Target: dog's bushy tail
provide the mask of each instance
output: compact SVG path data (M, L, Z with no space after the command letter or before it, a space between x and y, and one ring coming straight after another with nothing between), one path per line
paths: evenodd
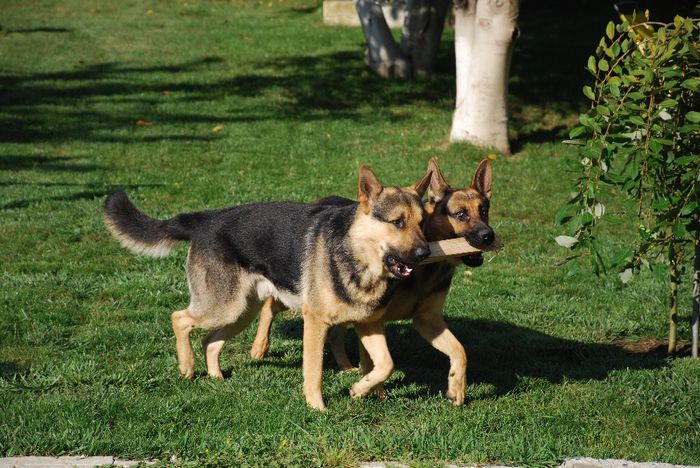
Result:
M192 227L191 217L196 215L181 214L167 220L160 220L149 217L137 209L124 192L120 191L114 191L107 196L104 206L104 222L108 229L123 246L134 252L154 257L166 257L178 242L189 240Z

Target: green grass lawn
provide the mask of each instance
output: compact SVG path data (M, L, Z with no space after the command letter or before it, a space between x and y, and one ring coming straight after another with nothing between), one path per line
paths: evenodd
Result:
M393 460L430 466L441 462L551 465L575 455L700 464L700 362L666 358L654 348L666 334L666 287L644 273L624 288L613 276L600 278L586 273L567 279L555 263L567 254L552 239L564 230L552 224L554 213L566 198L574 177L562 162L577 157L573 148L559 144L583 104L578 95L587 75L582 67L613 11L590 1L561 12L554 4L527 3L523 8L522 33L515 51L510 90L515 156L495 159L492 224L507 246L470 275L459 269L444 310L451 328L466 346L469 357L469 398L464 407L452 408L444 397L449 363L406 323L391 324L387 335L397 369L387 384L388 400L351 400L347 391L357 375L338 373L327 356L324 391L329 413L308 411L301 392L301 318L288 312L274 323L270 358L258 363L248 358L254 327L228 342L221 365L230 377L220 382L201 376L190 382L178 378L170 313L188 304L183 245L163 261L138 257L118 246L101 224L101 204L107 192L121 186L146 211L156 216L262 200L283 199L309 201L332 193L354 197L358 165L370 163L385 184L406 185L420 177L430 157L437 156L450 183L465 186L485 150L447 143L454 93L451 32L447 30L438 74L412 82L390 83L373 78L363 66L363 40L359 29L323 27L317 0L229 1L0 1L0 345L0 455L110 454L125 458L168 460L172 454L195 465L352 465L365 460ZM631 222L608 230L610 248L630 242ZM688 280L682 285L683 315L691 313ZM357 356L356 344L348 337L350 356ZM685 319L678 335L690 336ZM205 370L198 344L198 370Z

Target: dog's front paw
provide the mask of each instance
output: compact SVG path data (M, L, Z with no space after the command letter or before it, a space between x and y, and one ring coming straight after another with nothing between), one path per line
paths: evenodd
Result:
M448 391L447 396L448 400L455 406L459 406L463 405L465 398L464 394L458 395L452 394Z
M448 386L448 390L446 395L449 401L455 406L460 406L464 404L465 398L465 392L466 384L465 379L455 379L450 381Z
M320 392L314 391L306 391L304 392L307 405L311 408L323 412L327 410Z
M180 366L179 369L180 376L181 375L184 379L191 380L194 378L195 370L194 365L188 366L190 365L185 365L187 366Z
M367 392L361 387L363 387L360 382L358 382L353 385L352 386L350 390L350 396L354 399L360 398L366 395Z

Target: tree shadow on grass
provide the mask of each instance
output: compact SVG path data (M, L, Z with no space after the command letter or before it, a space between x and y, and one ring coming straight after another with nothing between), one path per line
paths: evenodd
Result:
M397 108L418 105L449 112L454 106L454 54L452 41L442 40L436 74L402 82L385 81L371 74L363 63L364 43L359 41L347 49L326 53L262 59L246 66L249 71L231 75L232 64L227 57L205 55L198 59L175 64L139 65L112 62L98 63L76 69L27 75L11 74L0 75L0 142L78 141L151 143L165 140L184 141L214 141L224 136L210 132L210 126L229 123L243 124L261 121L315 121L354 120L370 125L375 122L400 122L409 114L397 112ZM516 42L510 77L510 125L517 147L536 141L557 140L586 103L581 94L581 86L591 79L583 66L603 33L605 24L616 16L610 2L597 0L564 3L551 0L524 3L520 18L521 35ZM655 20L672 17L671 11L686 12L693 1L665 2L649 0L639 5L652 8ZM312 9L286 11L287 15L310 14ZM139 127L138 121L149 121L149 126Z
M71 29L60 27L35 27L31 28L8 29L4 31L9 34L17 34L40 33L67 33L72 31Z
M285 57L257 62L253 72L230 77L228 73L217 73L217 67L229 67L221 57L210 57L175 65L138 67L110 62L63 72L43 73L25 76L11 75L0 76L0 99L5 104L0 119L0 142L25 142L75 140L117 143L128 141L149 143L163 140L206 141L221 138L209 131L208 125L265 121L295 121L352 119L363 118L369 121L380 119L401 120L400 116L377 115L376 108L421 102L432 106L442 98L449 106L452 77L445 74L405 83L387 82L369 74L362 62L362 46L358 44L357 50L307 56ZM206 133L183 132L181 127L206 123ZM202 108L211 109L213 101L218 107L217 112L202 112ZM158 105L175 103L177 107L161 110ZM255 99L254 103L240 103L248 99ZM261 96L273 96L268 99L259 100ZM107 110L105 103L114 105Z
M72 161L75 159L83 159L69 156L49 156L27 155L12 154L10 155L0 155L0 170L16 171L31 170L39 170L55 172L87 172L96 170L102 167L92 163L76 163Z
M122 190L161 186L164 184L127 184L115 185L100 183L40 183L9 182L5 183L0 183L0 186L21 186L52 187L56 186L61 187L80 187L85 188L77 192L48 196L44 196L14 200L0 205L0 210L6 210L26 208L35 203L50 201L69 202L101 199L111 192L118 189Z
M586 343L557 337L509 323L483 319L449 318L448 323L450 329L466 348L468 357L468 384L490 384L495 388L491 395L502 395L514 390L524 378L543 379L554 384L560 384L566 380L584 381L605 379L612 371L628 369L653 369L662 367L665 363L664 355L653 349L631 350L618 344L598 343ZM396 369L402 371L405 376L401 383L388 384L388 388L415 384L415 396L425 396L446 391L449 362L447 357L432 347L407 323L400 322L387 324L387 341ZM294 317L275 325L276 334L289 339L301 340L302 320ZM346 335L346 346L351 362L356 363L358 354L355 335L351 332ZM324 368L338 368L329 351L324 354ZM263 359L260 364L277 366L276 362L266 363ZM300 366L301 362L291 363Z

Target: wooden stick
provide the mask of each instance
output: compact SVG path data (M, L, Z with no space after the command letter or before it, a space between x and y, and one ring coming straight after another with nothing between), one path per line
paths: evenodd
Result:
M441 261L450 258L459 257L484 251L493 251L501 249L501 241L496 239L490 247L483 249L475 248L463 238L453 238L429 243L431 253L428 258L421 262L421 264L427 264Z

